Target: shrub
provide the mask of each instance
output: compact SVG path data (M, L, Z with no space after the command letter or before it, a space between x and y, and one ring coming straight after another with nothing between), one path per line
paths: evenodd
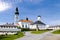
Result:
M36 31L36 29L32 29L26 28L21 28L21 31Z
M16 27L19 29L21 29L21 27L19 26Z
M29 31L31 29L27 28L21 28L21 31Z

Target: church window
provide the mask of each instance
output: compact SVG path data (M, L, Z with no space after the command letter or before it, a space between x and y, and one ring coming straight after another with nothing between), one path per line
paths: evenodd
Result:
M27 25L24 26L27 28Z

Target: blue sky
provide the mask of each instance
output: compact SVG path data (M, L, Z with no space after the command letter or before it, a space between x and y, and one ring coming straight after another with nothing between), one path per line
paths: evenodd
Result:
M7 23L11 23L14 22L14 18L15 8L18 7L19 9L19 14L20 12L19 17L19 19L25 19L27 17L31 20L36 21L37 20L37 16L40 15L41 17L41 21L49 25L59 25L60 23L60 0L12 0L14 1L10 0L0 0L0 24L3 24L9 22Z

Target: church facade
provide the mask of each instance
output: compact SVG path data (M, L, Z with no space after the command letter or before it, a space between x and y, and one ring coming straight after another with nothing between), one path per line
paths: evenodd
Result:
M24 28L35 29L38 27L40 30L47 29L47 25L45 23L41 22L41 16L38 16L37 19L37 21L33 22L34 21L30 20L27 18L23 20L20 20L18 23L21 28Z
M38 16L37 19L37 21L33 22L30 27L30 29L36 29L38 26L38 29L42 30L47 29L47 25L41 21L41 16Z
M27 17L26 19L20 20L19 19L19 23L18 21L20 27L23 28L30 28L30 24L32 23L32 20L29 20Z
M60 29L60 26L56 25L58 26L50 26L46 24L43 22L42 23L41 16L39 16L37 17L37 21L34 22L34 21L28 19L28 18L21 20L19 20L19 13L18 8L17 6L15 14L15 18L13 19L15 19L14 24L22 28L26 28L35 29L38 27L40 30L47 29Z

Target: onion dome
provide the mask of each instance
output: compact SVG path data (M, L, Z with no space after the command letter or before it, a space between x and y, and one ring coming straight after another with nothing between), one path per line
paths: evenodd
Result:
M18 8L19 7L16 7L16 12L14 13L19 15Z

